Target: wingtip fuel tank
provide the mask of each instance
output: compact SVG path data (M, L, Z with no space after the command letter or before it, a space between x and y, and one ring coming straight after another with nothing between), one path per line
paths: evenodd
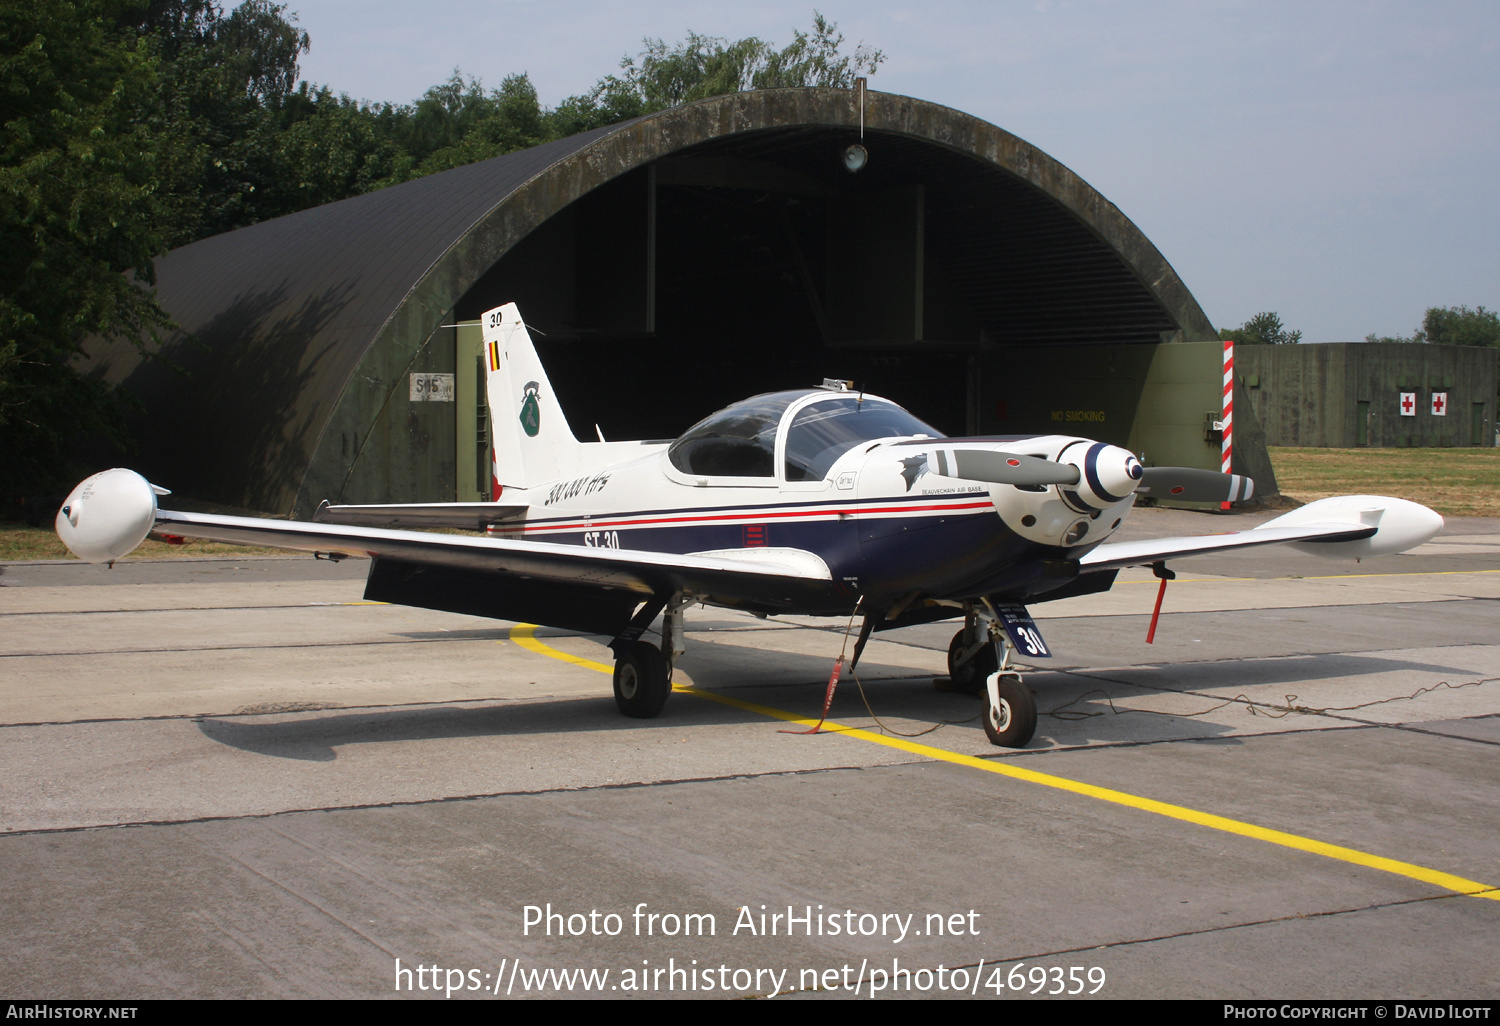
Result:
M1292 547L1311 554L1360 559L1406 551L1430 540L1441 532L1445 523L1439 514L1423 505L1399 498L1367 495L1333 496L1317 500L1264 524L1262 528L1303 526L1311 524L1347 522L1352 525L1363 525L1376 529L1370 537L1349 541L1296 543Z
M109 563L127 554L139 545L150 532L156 518L158 490L139 474L123 467L96 473L78 485L66 499L55 520L57 534L69 550L80 559L94 563Z

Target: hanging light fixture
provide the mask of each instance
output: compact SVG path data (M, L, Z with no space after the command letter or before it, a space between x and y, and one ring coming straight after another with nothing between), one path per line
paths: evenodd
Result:
M855 86L859 103L860 142L852 144L844 149L841 156L841 162L845 170L851 174L861 171L868 161L869 155L862 143L864 136L865 102L866 79L861 77L856 79Z

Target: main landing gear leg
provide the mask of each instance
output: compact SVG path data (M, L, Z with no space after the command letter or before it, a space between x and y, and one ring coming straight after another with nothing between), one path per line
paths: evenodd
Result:
M987 677L999 668L995 633L999 626L986 609L966 602L964 626L953 636L948 653L948 666L951 689L960 693L977 696L984 692Z
M646 602L610 646L616 657L613 681L615 700L620 711L628 717L646 719L655 717L661 712L670 693L671 660L681 653L682 621L681 610L687 604L679 594L670 599L658 597ZM663 624L663 650L639 638L664 608L666 612Z

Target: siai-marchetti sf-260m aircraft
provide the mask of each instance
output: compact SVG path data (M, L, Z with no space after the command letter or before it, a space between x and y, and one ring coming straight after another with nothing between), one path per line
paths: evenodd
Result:
M949 439L893 402L851 390L842 382L755 396L708 416L672 442L579 442L570 429L514 303L483 315L493 435L494 502L321 507L312 523L159 510L158 495L170 494L125 468L98 473L75 488L56 517L57 531L70 550L84 560L112 563L153 532L371 560L366 599L585 631L613 638L615 701L628 717L655 717L669 696L672 661L683 652L683 610L697 602L760 614L864 615L851 667L873 631L962 616L948 654L953 686L986 697L985 730L994 745L1019 747L1031 740L1037 722L1034 698L1009 665L1013 652L1031 660L1051 655L1025 605L1108 590L1122 567L1151 566L1165 582L1167 559L1283 542L1313 554L1358 558L1404 551L1437 535L1443 520L1427 507L1393 497L1349 496L1319 500L1250 530L1216 535L1108 543L1140 495L1209 502L1250 498L1254 484L1246 478L1190 468L1144 467L1124 448L1067 435ZM412 527L470 528L472 535L405 530ZM642 639L660 616L660 646Z

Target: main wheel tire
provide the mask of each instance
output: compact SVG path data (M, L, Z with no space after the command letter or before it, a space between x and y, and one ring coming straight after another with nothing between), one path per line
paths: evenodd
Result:
M966 663L960 665L956 661L966 647L966 632L961 629L954 636L950 643L948 655L948 669L953 690L964 694L979 695L984 691L987 677L998 669L998 663L993 644L987 643Z
M993 746L1016 748L1025 746L1034 736L1037 718L1035 700L1031 693L1016 676L1002 676L998 682L1000 704L998 709L990 703L986 694L985 710L982 718L987 736Z
M666 663L659 649L647 642L637 640L623 658L617 659L614 674L614 695L618 708L624 715L634 718L653 718L660 713L665 704L671 689Z

